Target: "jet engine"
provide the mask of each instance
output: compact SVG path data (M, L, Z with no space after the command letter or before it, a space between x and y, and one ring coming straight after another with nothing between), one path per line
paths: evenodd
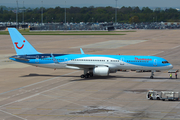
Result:
M103 66L99 66L93 69L93 75L100 76L108 76L109 74L109 67Z

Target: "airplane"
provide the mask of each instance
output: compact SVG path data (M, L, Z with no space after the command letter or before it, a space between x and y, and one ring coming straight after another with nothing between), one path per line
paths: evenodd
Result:
M109 76L110 73L116 73L119 69L122 70L150 70L151 74L150 78L152 79L154 75L154 72L158 70L168 70L173 68L173 67L168 61L163 58L155 56L148 56L126 55L103 55L89 54L85 54L83 50L80 47L81 54L55 54L51 53L45 54L38 52L19 32L16 28L8 28L9 33L11 37L14 47L16 51L17 55L11 56L9 59L14 61L23 63L35 66L48 68L59 69L69 69L84 70L84 74L83 74L79 77L83 78L87 78L95 76Z

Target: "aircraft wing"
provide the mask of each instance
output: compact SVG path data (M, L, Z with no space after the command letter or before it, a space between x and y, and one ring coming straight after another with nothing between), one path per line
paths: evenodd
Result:
M55 64L59 64L59 63L53 55L51 52L51 56Z
M71 66L81 68L83 69L88 68L94 68L95 66L96 65L91 65L79 64L67 64L67 66Z

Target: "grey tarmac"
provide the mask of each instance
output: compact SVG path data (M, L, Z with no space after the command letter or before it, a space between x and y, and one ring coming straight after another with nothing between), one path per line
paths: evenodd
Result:
M57 120L61 119L76 120L94 120L98 119L109 120L124 120L150 120L154 119L161 120L180 120L180 101L172 102L174 101L169 101L147 100L145 95L148 90L152 89L161 91L162 90L172 90L180 92L180 79L169 79L169 75L167 71L155 72L155 79L150 79L150 72L136 73L135 71L119 72L111 74L107 77L96 77L85 79L81 79L80 76L84 71L61 69L56 70L36 67L14 62L8 59L9 56L16 54L9 35L1 35L0 38L1 45L0 46L0 120ZM97 35L95 36L91 35L87 36L79 35L81 36L52 36L54 35L46 36L41 35L39 36L26 35L24 36L39 52L46 53L55 53L80 54L79 46L84 46L83 51L88 54L100 54L145 55L155 55L166 59L173 64L174 69L180 69L180 37L179 30L138 30L135 32L127 32L126 35L120 36L116 35L106 36ZM119 45L123 41L126 40L125 45ZM97 46L102 44L107 48ZM113 47L114 42L119 44ZM174 73L172 78L175 78Z

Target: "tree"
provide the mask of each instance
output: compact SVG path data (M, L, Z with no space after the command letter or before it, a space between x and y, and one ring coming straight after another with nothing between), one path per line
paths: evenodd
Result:
M153 13L153 9L152 11L149 7L143 7L142 10L143 13Z
M180 11L177 10L173 8L165 9L167 10L162 10L158 8L157 11L154 11L148 7L144 7L141 9L138 7L127 7L123 6L123 7L117 9L117 21L126 23L128 22L132 23L132 22L136 23L141 21L142 22L152 22L154 16L154 20L155 22L156 18L157 15L158 21L179 21L180 15ZM96 7L92 6L88 7L84 7L80 8L81 7L75 7L71 6L70 8L66 8L66 13L67 21L80 22L80 21L87 22L97 22L95 21L104 22L109 22L113 20L114 21L115 12L115 8L111 7L112 6L102 7ZM64 22L64 15L65 9L60 7L61 6L58 6L54 8L43 8L43 12L44 22L52 22L50 21L57 22ZM41 20L41 8L26 8L25 13L25 18L26 22L40 22ZM7 8L6 6L0 6L0 21L9 21L11 18L11 21L16 21L16 14L12 11L17 9L15 8L10 8L12 7ZM23 14L19 13L19 17Z
M1 7L1 9L0 13L3 14L3 7Z
M138 6L136 7L134 7L133 10L134 13L140 13L141 11Z
M139 23L140 21L139 22L139 17L138 16L134 16L129 19L129 23Z

